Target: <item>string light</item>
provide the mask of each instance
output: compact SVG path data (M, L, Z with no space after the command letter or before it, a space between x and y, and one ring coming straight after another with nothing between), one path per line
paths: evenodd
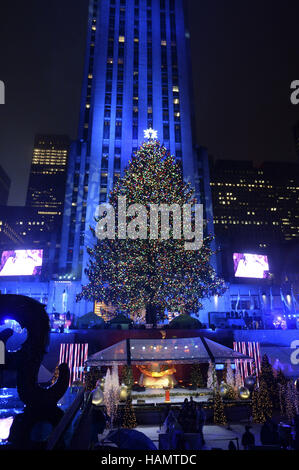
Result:
M179 204L182 208L184 204L195 204L194 192L189 182L185 184L181 169L167 149L156 140L151 139L143 143L133 156L125 172L124 177L119 179L110 194L109 201L116 211L116 239L96 240L95 246L87 249L89 256L88 265L85 271L89 280L77 297L77 301L82 299L113 304L117 309L140 318L144 310L154 309L156 318L164 319L164 311L197 312L202 306L201 299L216 295L222 295L226 289L224 281L218 277L210 264L210 259L213 253L210 247L212 237L207 235L200 250L184 250L185 239L173 239L171 223L169 240L153 239L124 239L118 238L118 196L125 196L127 207L133 204L142 204L150 215L150 204ZM95 236L95 229L90 226L91 231ZM146 228L149 234L149 223Z

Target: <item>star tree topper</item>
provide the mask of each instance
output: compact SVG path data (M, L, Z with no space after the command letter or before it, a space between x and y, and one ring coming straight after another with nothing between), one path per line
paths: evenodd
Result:
M145 130L144 131L144 138L150 139L152 140L157 139L157 131L152 129L153 128L149 128Z

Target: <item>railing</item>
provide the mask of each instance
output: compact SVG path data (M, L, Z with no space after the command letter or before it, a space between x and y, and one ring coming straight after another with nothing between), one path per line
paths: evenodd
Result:
M76 415L81 406L83 405L85 393L84 389L79 391L77 396L62 418L49 437L46 448L48 450L53 450L59 447L68 429Z

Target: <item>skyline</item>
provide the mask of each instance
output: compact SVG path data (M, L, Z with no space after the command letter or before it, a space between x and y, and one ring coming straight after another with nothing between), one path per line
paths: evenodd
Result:
M299 118L299 108L290 103L290 82L299 78L299 69L296 53L296 4L292 2L280 7L271 5L270 11L265 2L261 5L255 2L240 5L232 0L224 5L218 0L211 5L203 1L188 0L189 9L196 122L196 140L198 145L204 145L215 158L262 161L273 160L297 161L292 127ZM0 163L12 180L8 205L24 205L35 133L68 134L72 140L77 138L77 132L84 58L87 8L87 0L74 3L69 0L51 2L51 7L32 0L25 5L17 0L19 16L15 17L12 5L6 5L6 23L1 30L1 60L0 78L6 84L6 104L0 107L0 123L2 131L0 138ZM255 19L254 33L249 41L252 23ZM13 23L15 34L11 34Z

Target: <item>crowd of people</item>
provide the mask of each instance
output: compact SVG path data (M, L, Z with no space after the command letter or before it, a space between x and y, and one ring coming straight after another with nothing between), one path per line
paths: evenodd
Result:
M169 449L186 449L183 440L185 433L198 434L200 444L200 448L204 448L205 442L203 429L206 421L206 415L202 402L194 402L192 395L188 401L187 397L180 408L172 408L170 404L166 408L164 415L162 419L161 434L167 435L169 439L168 446ZM290 426L279 426L273 419L269 418L266 421L261 427L260 432L260 444L263 446L275 446L278 448L287 449L291 448L299 450L299 414L294 421L294 425L295 433L287 432L286 428L290 431ZM101 407L93 406L91 425L91 442L94 444L98 442L98 434L102 434L107 425L109 418L105 410ZM242 436L241 441L242 449L247 450L253 450L257 444L255 436L251 430L253 428L249 424L245 426L245 431ZM236 444L231 440L228 445L228 450L237 450ZM115 425L120 425L120 422Z
M279 426L274 420L268 417L261 427L260 434L260 442L262 446L275 446L279 448L285 449L292 448L299 450L299 414L294 421L295 433L293 437L290 425L285 425ZM256 443L254 434L250 432L251 426L246 425L244 434L243 434L241 443L244 449L247 450L253 449Z
M206 415L203 408L202 403L194 401L191 395L189 402L187 398L184 400L183 404L179 410L172 409L169 405L165 414L165 419L162 428L162 432L167 433L172 433L176 432L178 434L191 433L195 433L199 434L201 439L202 445L206 444L205 443L203 432L203 428L206 420Z

